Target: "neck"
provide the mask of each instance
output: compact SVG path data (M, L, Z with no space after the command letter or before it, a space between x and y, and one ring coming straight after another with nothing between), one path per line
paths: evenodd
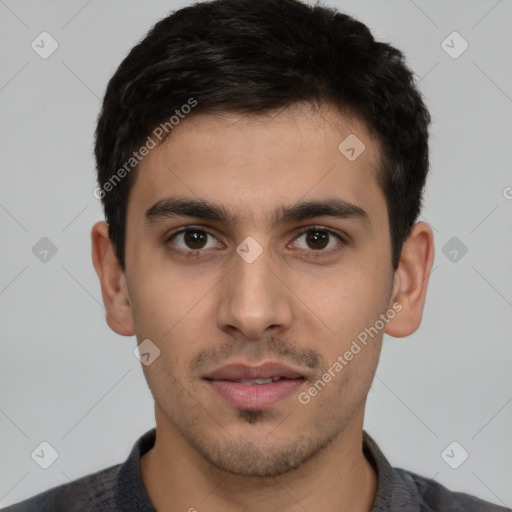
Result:
M365 457L362 450L362 413L359 420L345 430L328 446L295 470L277 477L249 477L237 475L220 470L207 461L166 421L157 422L156 446L141 458L142 479L150 501L159 512L198 511L218 512L225 511L240 512L263 510L270 512L291 512L309 510L335 510L357 512L369 512L376 495L377 487L377 476L372 466Z

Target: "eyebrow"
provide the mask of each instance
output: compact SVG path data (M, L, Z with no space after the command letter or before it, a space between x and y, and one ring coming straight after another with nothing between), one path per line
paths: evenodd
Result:
M330 198L326 200L306 201L287 206L279 206L274 213L274 227L289 223L301 221L318 217L330 217L342 219L351 219L359 221L369 227L371 223L367 212L358 206L337 198ZM178 217L191 217L209 221L216 221L227 224L237 225L237 218L222 205L217 204L206 201L194 199L171 197L159 201L145 212L146 225L149 227L157 221Z

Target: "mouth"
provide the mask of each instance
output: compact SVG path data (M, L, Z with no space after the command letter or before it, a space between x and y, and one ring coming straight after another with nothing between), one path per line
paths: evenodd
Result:
M257 410L269 408L298 390L306 380L304 375L293 369L280 363L266 363L258 366L252 366L237 364L223 366L206 375L204 379L213 391L234 407L242 409L250 409Z

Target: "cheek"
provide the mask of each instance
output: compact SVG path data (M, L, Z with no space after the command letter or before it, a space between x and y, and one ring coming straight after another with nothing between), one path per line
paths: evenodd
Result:
M201 323L196 321L198 316L202 316L204 326L207 313L205 308L208 302L208 291L215 286L216 280L206 273L198 276L197 272L190 275L169 265L168 268L155 268L150 265L139 270L134 273L137 277L131 287L130 293L136 324L137 333L139 337L155 337L155 339L164 339L173 338L176 332L186 329L196 329Z
M209 285L209 280L193 279L188 281L182 277L176 279L177 271L168 277L162 276L154 278L150 272L146 272L138 284L132 303L135 319L138 342L149 339L160 349L158 363L144 368L149 383L154 382L156 387L158 382L165 383L171 376L188 387L190 386L188 369L191 358L201 350L212 338L212 310L207 291L214 285Z
M370 265L361 265L357 269L355 265L349 270L342 270L330 273L329 278L312 280L310 278L298 277L294 283L294 293L303 300L304 310L300 315L322 325L326 336L338 341L341 346L365 328L373 324L380 314L384 312L387 307L387 301L391 280L383 278L382 271Z
M329 390L324 395L324 400L330 400L344 407L350 403L355 407L366 394L369 388L378 363L382 343L383 329L374 330L376 322L387 309L387 292L389 283L385 282L377 272L356 273L352 272L351 277L330 283L328 295L319 296L315 306L322 320L329 328L321 339L312 335L314 325L308 329L311 339L322 354L327 366L324 370L328 373L327 379L331 379L328 385Z

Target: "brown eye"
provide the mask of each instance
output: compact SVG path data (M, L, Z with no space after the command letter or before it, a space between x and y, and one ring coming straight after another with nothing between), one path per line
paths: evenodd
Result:
M185 232L183 238L185 243L189 249L200 249L204 248L205 244L206 244L208 235L204 232L199 231L195 230L189 230Z
M204 230L196 228L186 228L188 229L183 229L171 235L167 240L167 242L177 247L181 252L205 252L201 249L209 249L219 247L222 245L215 239L215 237L208 232Z
M306 240L307 244L313 249L322 249L326 247L329 241L330 236L324 232L320 231L312 231L307 233Z
M332 249L344 242L343 238L335 232L328 229L310 228L303 231L296 239L294 243L295 247L311 252L329 252L328 249Z

